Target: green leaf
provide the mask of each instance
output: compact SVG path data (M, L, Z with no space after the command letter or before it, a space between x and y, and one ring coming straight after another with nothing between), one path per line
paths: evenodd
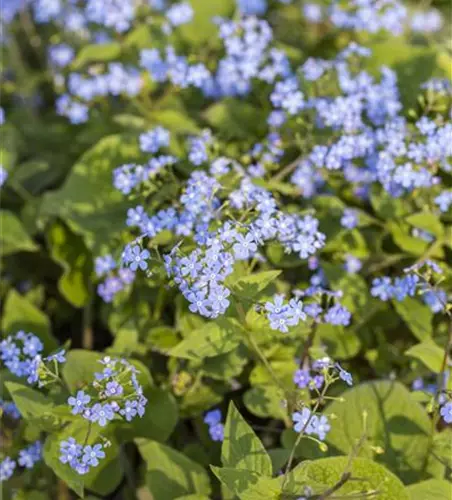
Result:
M345 391L341 396L345 402L333 401L324 412L326 416L335 415L335 420L331 422L331 430L327 436L327 443L333 451L341 453L350 453L355 447L357 442L365 432L363 413L367 412L367 421L366 432L368 439L361 449L359 454L385 464L392 471L406 483L410 483L417 480L429 453L431 425L430 420L424 408L413 399L409 391L401 383L389 381L379 381L365 383ZM375 456L372 446L378 446L383 448L384 452Z
M47 431L52 429L57 422L57 420L53 414L54 402L39 392L25 385L13 382L6 382L5 385L19 411L24 419L31 421L32 425L42 430Z
M439 76L446 76L439 68L436 61L437 55L437 50L433 47L423 44L416 44L409 43L408 38L402 37L391 37L391 40L369 44L372 51L372 57L367 59L367 67L376 74L381 73L381 65L385 65L396 71L398 78L398 86L400 90L403 104L408 107L416 106L416 98L419 93L419 87L425 80L434 75Z
M392 301L394 307L399 315L404 321L415 336L420 341L424 341L432 336L432 325L433 313L429 307L421 303L417 300L408 296L401 302L394 299Z
M121 45L117 41L104 44L93 44L85 45L78 53L71 65L72 69L77 71L87 64L97 62L108 62L117 59L121 53Z
M220 2L207 2L204 0L191 0L190 3L194 11L194 17L192 21L180 27L178 32L194 46L200 46L204 44L211 44L217 39L218 27L212 22L213 18L217 16L226 18L230 17L234 9L234 3L230 0L223 0Z
M92 256L87 250L82 238L72 232L61 222L57 221L52 225L47 234L47 240L49 245L51 257L63 267L64 272L58 282L58 287L61 293L70 303L76 307L81 307L87 303L90 297L90 274L92 267Z
M51 334L50 329L50 321L48 317L24 297L14 290L11 290L8 294L4 304L2 324L2 329L5 334L14 334L21 330L32 333L38 336L43 343L45 353L49 353L56 349L57 345L56 341Z
M353 330L340 326L328 324L321 324L317 326L316 344L327 346L329 355L338 360L347 359L351 358L357 355L361 347L361 343L359 338Z
M433 213L425 212L420 212L410 216L405 219L411 225L422 230L434 235L439 238L443 237L444 233L444 228L440 221L439 217Z
M179 111L171 109L166 109L153 112L150 117L152 121L159 125L163 126L172 132L182 134L196 134L200 132L200 129L196 122L189 117L187 113L183 113Z
M428 340L423 342L412 347L405 352L406 355L417 359L423 363L427 368L434 373L440 373L444 356L444 350L442 349L431 340Z
M243 400L248 411L261 418L273 418L283 420L288 416L282 404L285 398L282 390L274 385L258 385L248 390L244 395Z
M196 360L216 356L230 352L238 346L243 337L242 328L236 320L229 318L221 318L215 321L207 323L199 329L195 330L186 338L170 351L171 356Z
M211 466L212 471L223 484L241 500L261 500L264 498L270 500L276 500L280 498L281 488L278 479L274 479L260 475L258 473L247 470L236 469L232 468L222 468Z
M450 500L452 497L452 484L445 480L432 479L409 486L407 490L410 500Z
M106 496L116 489L122 480L123 472L120 462L118 445L115 439L111 434L108 429L106 430L97 425L92 425L84 419L80 419L67 426L60 432L49 435L45 441L43 454L45 462L54 472L58 477L68 484L79 496L83 496L83 488L85 487L97 494L102 496ZM104 448L106 457L99 461L99 466L91 468L88 474L81 476L71 468L68 464L64 464L59 460L60 452L60 445L61 441L66 440L70 437L74 437L78 443L86 443L92 445L102 442L101 436L109 440L110 446Z
M223 466L230 468L244 469L264 475L271 476L272 472L272 467L271 460L261 442L251 428L237 410L233 402L230 402L225 426L221 457Z
M248 361L247 350L243 345L240 345L230 352L213 357L205 358L202 364L201 369L205 376L218 380L230 380L235 377L238 377L242 372L244 367Z
M231 292L241 297L248 299L252 299L261 292L280 275L281 271L277 270L275 271L265 271L247 276L239 279L229 285Z
M378 500L410 500L402 482L391 471L367 458L354 458L349 466L350 458L345 456L343 457L333 457L321 459L302 464L302 481L306 480L306 484L312 488L317 495L324 493L330 488L337 485L348 466L353 480L348 480L334 492L334 496L346 498L362 498L372 497L372 491ZM295 481L293 490L285 488L284 493L300 494L299 483Z
M38 246L36 244L30 237L23 226L20 220L11 212L4 210L0 210L0 225L1 229L0 234L0 248L1 246L3 256L12 254L21 251L34 252L38 250Z
M265 116L262 111L262 109L258 109L246 102L232 98L227 98L219 102L213 104L202 114L209 125L217 130L222 137L226 139L243 139L247 138L251 135L260 136L265 129Z
M59 190L47 193L43 196L42 215L61 217L71 228L85 236L87 245L97 253L109 241L126 227L124 214L131 204L119 190L115 189L112 183L114 169L125 163L140 163L142 158L136 138L125 135L106 136L84 154L74 166L64 184Z
M157 442L141 439L136 440L140 453L146 463L146 482L149 490L153 496L154 500L172 500L184 495L194 494L205 495L209 495L211 491L210 482L207 473L203 467L189 459L184 455L173 449Z

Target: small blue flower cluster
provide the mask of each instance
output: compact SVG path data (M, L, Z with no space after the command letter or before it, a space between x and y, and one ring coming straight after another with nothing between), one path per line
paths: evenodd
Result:
M312 371L314 371L314 375L311 375L311 371L306 368L297 369L294 373L293 378L294 383L301 389L309 388L317 391L321 389L325 382L325 371L329 373L333 372L338 374L340 379L347 383L347 385L352 386L353 384L353 380L352 376L349 372L342 368L338 362L333 362L329 357L325 357L313 361L311 367Z
M59 97L56 102L56 107L58 114L68 117L72 124L78 124L86 122L89 117L89 104L95 99L109 95L117 96L124 94L130 97L136 96L140 91L142 84L142 79L138 70L134 68L129 68L118 62L108 64L106 73L102 74L97 74L90 77L85 77L78 73L71 73L68 77L67 84L68 94L64 94Z
M390 32L394 35L401 35L405 30L410 29L416 32L429 33L439 31L442 27L443 23L440 13L435 9L412 13L398 0L387 0L383 1L373 0L353 0L345 3L338 0L330 0L329 5L325 8L318 4L312 3L303 5L303 12L306 19L313 23L318 23L328 21L338 28L345 30L360 31L374 33L384 30Z
M317 435L318 439L322 441L325 439L327 434L331 428L327 417L323 415L314 415L309 408L305 407L299 412L293 412L292 417L294 424L294 430L298 433L302 432L307 435Z
M5 457L0 463L0 482L6 481L12 477L18 464L21 467L28 469L32 469L36 463L40 461L42 457L42 442L37 441L19 451L17 461L9 457Z
M92 397L81 390L74 396L69 397L68 404L72 407L71 412L75 415L79 414L90 422L97 423L103 428L118 415L129 422L137 415L143 417L147 400L143 395L143 390L137 378L138 370L125 359L117 359L106 356L99 362L105 367L101 373L95 373L95 379L91 385L93 392ZM90 406L88 405L93 398L96 402Z
M211 411L205 414L204 421L209 427L209 433L213 441L220 441L220 442L224 440L224 426L222 422L221 424L222 416L221 411L218 409Z
M88 394L83 390L79 390L76 395L68 397L68 404L73 415L79 415L90 422L95 423L102 427L107 426L109 422L119 417L129 422L138 415L141 419L144 415L147 400L143 393L143 389L137 378L138 370L125 359L118 359L105 356L100 362L104 367L102 371L94 374L95 380L90 384ZM70 438L60 443L60 461L68 465L80 475L86 474L91 467L95 467L99 464L99 460L105 458L104 446L99 443L91 445L79 445L74 438Z
M39 370L42 363L47 362L54 361L58 363L65 363L64 350L59 351L52 355L42 358L41 353L44 347L42 343L38 337L31 333L26 333L20 330L14 337L10 336L0 342L0 357L10 372L19 377L26 377L28 383L33 384L37 382L41 385Z
M442 406L440 410L440 414L443 418L444 420L447 424L451 424L452 422L452 401L449 401Z
M288 303L284 303L284 295L275 295L272 302L266 302L265 307L270 325L272 329L287 333L289 326L294 326L298 325L300 321L304 321L309 317L313 319L317 323L323 322L338 326L339 325L348 326L350 322L351 316L350 312L337 301L342 296L342 292L334 292L325 289L318 285L314 285L304 290L295 290L295 298L290 299ZM299 297L312 298L313 300L307 303L301 301ZM327 304L325 308L320 305L325 297Z
M76 440L70 436L67 440L60 443L60 454L59 461L64 464L69 464L71 468L81 475L85 475L89 472L91 467L95 467L99 465L99 461L106 457L103 444L99 443L91 445L84 445L78 444Z
M102 283L98 285L97 291L98 293L106 303L112 302L115 296L133 283L135 276L135 272L130 269L121 268L117 270L117 275L112 272L116 270L116 262L110 254L102 257L97 257L95 261L95 271L98 277L102 277L108 275Z
M177 55L173 47L167 45L164 58L157 49L143 49L140 58L141 66L147 70L155 81L160 82L168 81L181 88L194 87L200 89L206 97L215 98L246 95L251 89L251 83L254 78L270 83L274 81L279 76L288 76L290 69L288 59L284 52L275 48L269 48L272 37L272 32L268 23L251 16L235 21L220 19L215 20L219 27L219 34L224 44L225 56L219 59L216 72L212 74L202 62L190 64L185 56Z
M177 158L170 155L161 155L151 158L146 165L124 164L113 171L113 186L124 194L130 194L133 189L144 183L154 176L165 167L173 165L177 162ZM162 148L169 146L170 138L169 132L160 126L140 135L139 139L141 151L145 153L156 153ZM127 224L131 226L134 224Z
M385 301L392 299L402 301L407 297L413 297L418 292L421 296L425 304L429 306L434 313L444 311L448 300L448 296L444 290L437 287L433 287L421 279L418 271L425 266L428 271L439 275L443 274L442 269L434 262L429 260L418 263L404 270L406 274L402 277L391 278L386 276L374 279L372 283L371 295Z

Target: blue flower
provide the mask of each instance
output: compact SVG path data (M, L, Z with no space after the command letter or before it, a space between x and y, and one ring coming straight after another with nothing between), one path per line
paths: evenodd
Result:
M351 314L346 308L339 304L335 304L334 306L329 309L325 315L324 319L326 323L329 323L333 325L339 325L348 326L350 322Z
M119 411L119 412L129 423L137 414L137 401L126 401L125 404L124 408Z
M344 228L351 229L355 228L358 224L358 213L356 210L349 208L345 208L341 220L341 224Z
M141 250L140 246L136 245L131 248L131 252L127 257L127 259L130 264L130 269L135 272L139 267L141 270L145 270L148 268L148 264L146 261L150 256L150 252L147 250Z
M111 405L107 403L103 405L97 403L92 407L90 412L89 419L92 422L96 422L103 427L107 425L109 421L113 420L114 416L115 415Z
M294 425L294 430L299 433L303 431L305 434L309 435L315 432L315 430L312 425L312 421L313 417L310 410L304 407L301 412L297 412L293 413L292 418Z
M210 426L213 426L221 422L222 416L221 411L218 409L209 412L205 414L204 419L204 423L205 423Z
M14 471L16 467L16 462L9 457L6 457L5 459L0 462L0 482L2 482L8 480L14 473Z
M335 367L338 371L340 379L346 382L348 384L346 385L352 386L353 384L353 379L351 374L347 371L342 368L338 362L337 364L336 362Z
M65 350L63 349L60 350L53 354L48 356L46 359L48 361L54 361L54 360L61 364L62 363L66 362L65 354Z
M94 446L86 445L83 450L82 463L86 465L95 466L99 465L99 459L105 458L105 453L102 448L102 444L95 444Z
M75 462L77 458L81 456L82 452L82 446L78 444L74 438L70 437L65 441L61 441L60 446L60 455L59 459L63 464Z
M168 147L170 142L170 132L163 127L159 126L154 129L140 135L139 139L140 143L140 149L144 152L150 153L154 153L158 152L160 148L164 147Z
M303 369L299 369L295 371L293 378L294 383L301 389L308 387L310 380L311 382L311 377L309 371L310 370Z
M123 388L119 383L115 381L111 381L106 384L105 394L110 397L114 396L118 396L122 394L123 392Z
M450 401L449 401L441 407L440 413L446 423L448 424L452 423L452 402Z
M224 440L224 426L221 422L216 424L209 427L209 433L213 441L220 441L220 442Z
M76 397L72 396L68 398L68 404L73 407L71 411L72 414L76 415L83 412L85 409L85 405L89 403L91 399L89 395L85 394L84 391L78 391Z

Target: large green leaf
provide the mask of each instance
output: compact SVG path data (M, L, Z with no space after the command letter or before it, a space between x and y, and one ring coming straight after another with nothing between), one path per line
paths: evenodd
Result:
M59 190L43 195L42 215L53 216L59 216L74 228L77 232L81 232L86 238L86 243L97 251L116 234L125 228L125 216L126 210L130 205L125 196L113 186L113 170L122 164L135 162L139 163L142 158L139 151L137 139L126 135L111 135L103 138L94 146L86 152L74 166L64 185Z
M266 476L271 476L272 472L272 465L271 460L261 442L252 429L243 418L236 408L233 402L230 402L225 426L221 457L223 466L229 468L244 469Z
M136 440L140 453L146 464L146 480L147 486L152 495L154 500L172 500L184 495L194 494L205 495L209 495L211 491L209 478L204 468L191 460L179 452L158 442L142 439Z
M452 484L445 480L433 479L414 484L408 487L407 490L410 500L450 500L452 497Z
M243 337L242 327L236 320L229 318L221 318L215 321L207 323L202 327L191 332L189 336L186 338L170 351L171 356L190 359L202 359L208 357L213 357L230 352L238 346Z
M48 353L52 351L57 347L57 343L51 334L50 327L50 321L47 316L24 297L12 289L8 294L4 305L2 323L2 329L5 334L14 334L21 330L32 333L38 336L43 343L45 352Z
M416 481L424 467L429 454L431 423L425 410L416 402L412 398L408 390L401 383L389 381L376 381L362 384L346 391L341 395L345 402L335 401L330 404L325 411L326 417L334 414L337 418L332 422L331 429L327 436L327 442L334 452L350 453L366 431L368 439L361 448L360 456L373 457L379 462L383 463L407 484ZM372 446L379 446L384 450L382 454L375 455ZM363 414L367 412L367 423L365 428Z
M38 246L36 244L30 237L23 226L20 220L11 212L4 210L0 210L0 246L2 255L7 255L22 251L33 252L38 250Z
M344 472L350 473L350 479L346 481L330 495L341 498L377 498L381 500L410 500L402 482L391 471L367 458L355 458L349 465L350 457L343 457L333 457L321 459L302 464L302 482L306 481L305 485L313 487L314 494L322 494L338 484L342 477ZM300 494L300 484L296 481L292 482L295 487L292 491L289 480L284 493Z

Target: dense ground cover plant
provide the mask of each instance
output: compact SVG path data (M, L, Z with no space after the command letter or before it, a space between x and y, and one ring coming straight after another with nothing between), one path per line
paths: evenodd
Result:
M57 498L250 499L355 499L434 500L451 497L452 409L452 172L451 71L449 6L438 1L432 5L386 0L304 2L297 0L86 0L9 0L2 2L1 167L2 312L0 350L2 442L0 478L4 498L43 500Z

